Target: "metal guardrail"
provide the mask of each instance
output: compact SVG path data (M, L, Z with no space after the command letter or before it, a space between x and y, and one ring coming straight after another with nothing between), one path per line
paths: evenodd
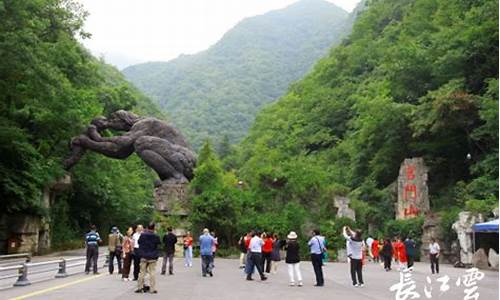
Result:
M0 260L10 259L25 258L26 258L26 262L32 261L31 260L31 253L20 253L16 254L12 254L4 255L0 255Z
M37 270L29 272L30 268L43 266L47 266L56 264L58 265L57 272L54 278L63 278L68 276L68 273L66 272L67 268L83 265L86 263L86 257L82 256L83 257L67 258L62 258L60 259L34 263L28 262L16 265L0 267L0 272L12 271L17 270L17 274L11 274L0 276L0 280L6 279L13 278L17 277L17 281L12 286L26 286L31 284L28 278L28 274L34 275L54 271L54 268L46 268L41 270ZM66 264L69 262L76 262L71 264Z

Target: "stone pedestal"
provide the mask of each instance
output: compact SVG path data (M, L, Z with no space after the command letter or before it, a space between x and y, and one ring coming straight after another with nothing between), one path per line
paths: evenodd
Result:
M183 183L167 181L163 181L156 184L154 191L155 209L165 218L170 220L166 223L173 228L174 233L178 238L179 242L182 241L182 237L187 233L191 225L188 219L189 213L188 183ZM183 253L182 244L178 243L176 246L176 253Z
M458 239L460 247L460 261L464 264L472 264L473 255L472 226L473 224L482 222L483 220L481 215L476 216L470 212L465 211L460 213L457 222L453 223L452 228L457 234Z
M336 216L339 217L346 217L351 219L355 221L355 213L353 209L349 208L350 199L346 197L339 196L335 196L334 199L334 205L337 209L338 208Z
M404 219L413 218L424 214L430 210L427 182L427 168L424 164L423 158L412 158L410 159L405 159L400 168L398 179L398 201L396 205L396 219Z
M157 186L154 191L155 206L156 210L167 216L171 215L178 216L187 216L189 210L187 196L187 183L179 183L163 181Z

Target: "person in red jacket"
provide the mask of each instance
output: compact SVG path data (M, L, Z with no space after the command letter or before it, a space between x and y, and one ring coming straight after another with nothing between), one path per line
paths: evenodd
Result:
M373 258L374 261L378 263L379 261L379 241L376 239L372 242L371 247L371 251Z
M400 271L405 269L406 267L407 259L405 246L400 237L397 237L396 239L394 251L396 253L398 261L399 261L399 269Z
M245 240L244 240L247 251L248 251L251 239L254 235L254 232L252 231L250 231L245 238Z
M266 273L270 273L271 269L271 256L273 248L273 245L272 234L263 233L263 238L264 244L262 248L262 255L263 259L262 261L263 269L264 269ZM265 264L265 269L264 267Z
M396 250L396 238L393 238L391 242L392 247L393 251L393 259L395 263L398 262L398 254Z

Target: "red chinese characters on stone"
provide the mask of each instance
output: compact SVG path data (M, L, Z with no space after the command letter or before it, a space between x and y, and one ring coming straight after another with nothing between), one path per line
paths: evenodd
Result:
M416 200L417 193L415 184L408 184L404 186L404 190L403 199L406 200L410 199L412 200Z
M411 180L415 179L415 166L413 165L408 165L405 170L407 180Z
M418 208L413 205L410 205L409 208L405 208L404 211L404 216L418 216L418 215L420 211Z
M420 210L412 204L415 203L417 199L417 189L416 184L412 183L407 183L404 187L403 196L403 200L409 200L413 203L410 203L409 207L404 209L404 217L411 216L418 216ZM407 181L412 181L416 179L415 172L415 165L408 165L405 169L405 176Z

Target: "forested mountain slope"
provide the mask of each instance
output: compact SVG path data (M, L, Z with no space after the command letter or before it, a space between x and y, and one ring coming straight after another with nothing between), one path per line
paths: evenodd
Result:
M164 110L168 112L174 122L188 137L194 147L198 148L205 139L209 138L218 144L226 135L230 142L240 141L246 133L260 108L283 94L290 83L302 77L319 58L325 55L330 47L338 42L350 29L352 21L347 12L329 2L321 0L302 0L286 8L243 20L225 34L221 40L207 50L194 55L185 55L168 62L152 62L129 67L122 71L132 83L159 103Z
M305 215L316 224L321 221L331 231L330 222L335 211L332 205L333 195L350 195L357 213L358 226L367 230L369 222L373 229L382 230L385 223L394 218L394 203L393 184L397 178L400 164L406 158L422 156L429 169L431 209L448 213L464 209L491 214L491 208L498 204L498 0L473 1L453 0L369 0L368 8L357 18L351 35L319 62L305 78L291 85L287 94L258 114L248 135L231 156L225 158L226 168L234 168L238 178L248 186L255 204L242 215L265 221L263 228L279 226L286 221L281 214L290 205L303 207ZM455 215L445 219L454 220Z

